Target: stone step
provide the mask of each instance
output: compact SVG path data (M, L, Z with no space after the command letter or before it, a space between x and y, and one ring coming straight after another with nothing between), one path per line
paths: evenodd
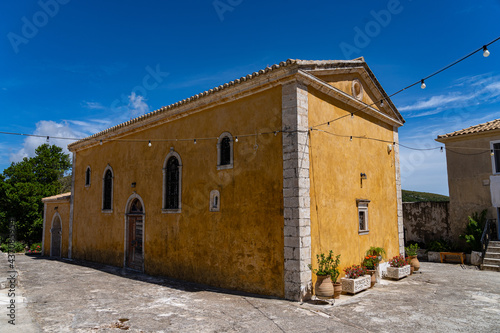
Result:
M494 259L488 258L484 258L483 260L483 264L489 265L493 265L500 266L500 259Z
M489 244L496 244L493 246L497 246L500 247L500 241L496 240L495 241L491 240L490 240Z
M496 247L491 245L492 244L489 244L487 250L487 252L496 253L500 253L500 247Z
M485 258L494 259L500 259L500 253L489 252L489 251L485 253L485 257L483 258L487 259Z
M481 269L484 270L492 271L496 271L500 272L500 266L492 265L483 264L482 266L481 264Z

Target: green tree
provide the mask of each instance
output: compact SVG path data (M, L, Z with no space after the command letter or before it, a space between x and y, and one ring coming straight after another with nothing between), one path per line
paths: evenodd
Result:
M41 198L59 194L62 187L60 180L70 170L71 164L68 154L63 153L62 148L52 145L43 144L36 149L34 157L24 158L21 162L13 163L5 170L0 178L0 232L4 234L8 231L10 217L16 220L17 239L32 242L41 240L43 223L43 206Z

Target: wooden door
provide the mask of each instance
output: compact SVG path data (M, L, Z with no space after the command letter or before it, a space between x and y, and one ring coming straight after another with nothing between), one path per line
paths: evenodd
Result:
M142 271L143 267L143 246L142 242L143 236L143 216L138 216L128 215L128 239L127 258L126 263L128 267L133 269Z
M61 257L61 247L62 229L61 222L58 216L54 221L53 226L51 232L51 255L55 257Z

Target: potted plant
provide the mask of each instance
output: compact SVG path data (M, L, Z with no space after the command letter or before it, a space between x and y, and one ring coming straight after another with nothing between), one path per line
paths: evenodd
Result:
M366 255L362 263L362 266L364 266L371 277L371 287L375 286L376 280L376 271L378 264L380 261L378 256L372 255Z
M353 265L344 269L345 277L341 279L342 285L342 290L349 293L354 294L358 292L369 288L371 283L371 277L368 275L366 275L366 267L359 265Z
M333 252L334 251L330 250L328 255L321 253L316 255L317 261L317 268L312 268L311 264L308 265L309 269L311 269L316 276L317 277L315 285L315 295L319 298L328 299L334 297L334 286L332 282L332 276L336 281L339 273L337 268L340 262L340 255L334 256Z
M409 275L410 273L410 266L403 255L399 255L392 258L389 262L390 267L387 267L387 277L395 279L400 279Z
M417 243L415 243L407 247L405 247L406 255L408 256L411 269L410 275L411 273L412 275L413 271L418 271L420 267L420 264L418 260L417 255L419 247Z
M373 255L373 256L377 256L379 260L379 262L382 261L383 258L386 254L385 249L381 247L375 247L371 246L369 250L366 252L366 256Z
M468 223L465 230L465 233L458 236L462 239L465 240L471 253L471 265L481 265L481 258L482 254L481 249L481 239L485 224L487 219L486 218L487 210L483 210L483 211L479 213L477 212L468 217Z

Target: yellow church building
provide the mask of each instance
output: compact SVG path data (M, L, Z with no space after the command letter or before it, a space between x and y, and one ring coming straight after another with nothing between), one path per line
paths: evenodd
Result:
M403 230L398 141L398 129L405 122L362 57L348 61L320 61L288 60L115 126L69 145L73 161L72 193L45 199L43 254L82 259L214 286L302 301L310 297L313 276L307 264L315 263L316 254L332 250L341 256L342 267L360 263L369 246L384 247L389 258L403 251Z

